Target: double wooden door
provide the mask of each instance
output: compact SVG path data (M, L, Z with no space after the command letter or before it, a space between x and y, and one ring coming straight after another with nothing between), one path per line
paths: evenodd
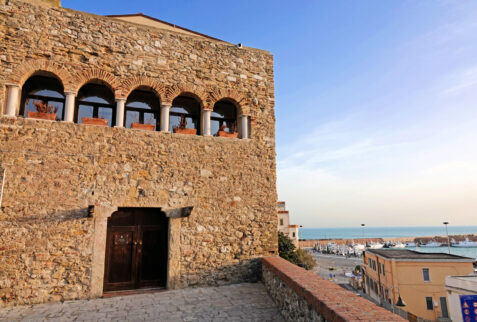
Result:
M104 291L111 291L155 287L165 287L167 274L168 222L165 214L156 209L128 208L117 211L108 219L105 266Z

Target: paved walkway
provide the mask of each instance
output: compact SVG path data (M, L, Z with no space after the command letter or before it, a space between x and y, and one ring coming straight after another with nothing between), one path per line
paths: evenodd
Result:
M69 301L62 303L34 305L0 309L0 321L152 321L284 321L275 305L261 283L244 283L239 284L217 287L175 290L163 292L116 297L104 299Z

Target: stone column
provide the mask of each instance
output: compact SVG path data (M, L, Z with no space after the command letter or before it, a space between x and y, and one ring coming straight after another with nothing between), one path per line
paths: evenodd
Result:
M18 84L7 84L7 102L6 115L8 116L12 116L12 117L16 116L16 112L18 104L19 91L20 87Z
M171 104L169 104L163 103L162 105L161 103L160 118L160 131L165 132L169 132L169 114L171 106Z
M75 99L75 93L73 92L65 92L65 96L66 96L65 100L65 104L64 109L65 107L64 117L64 121L69 122L73 122L74 117Z
M124 127L124 123L125 105L125 99L124 99L121 98L116 100L116 105L117 103L116 110L116 127Z
M206 136L210 136L211 134L211 110L203 110L202 116L203 116L202 123L203 127L202 125L203 132L202 130L202 135Z
M249 138L248 129L248 115L242 115L241 118L241 138L243 139L247 139Z

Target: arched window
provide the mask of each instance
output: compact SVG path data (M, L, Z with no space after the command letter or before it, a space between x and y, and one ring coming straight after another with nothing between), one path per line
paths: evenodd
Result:
M75 112L75 121L78 123L88 123L87 121L92 118L97 119L104 119L108 126L112 126L115 125L115 114L116 106L113 92L109 87L103 84L89 83L82 87L78 93Z
M237 109L234 103L225 99L223 99L215 103L213 111L211 114L211 133L217 136L221 136L220 135L219 131L226 132L231 133L229 134L237 133Z
M60 81L56 78L48 76L41 76L39 75L30 77L25 83L22 88L22 93L20 115L27 117L29 112L37 112L37 108L38 104L43 104L47 106L51 106L52 111L56 110L56 120L63 120L65 99L63 86Z
M158 96L152 91L145 89L135 89L128 97L125 106L125 127L129 128L134 127L140 128L142 124L150 125L152 130L153 129L159 130L160 110L160 101Z
M200 111L201 107L200 103L196 98L189 96L184 95L180 95L173 100L172 105L170 111L170 127L169 131L172 131L176 133L199 134L198 130L200 126Z

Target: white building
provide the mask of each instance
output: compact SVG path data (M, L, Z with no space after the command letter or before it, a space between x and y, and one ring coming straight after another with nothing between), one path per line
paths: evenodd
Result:
M287 209L286 211L285 202L280 200L277 204L278 218L278 230L289 237L297 248L299 247L299 225L290 225L289 212Z
M455 322L464 321L463 314L463 309L461 301L461 296L472 295L474 300L469 301L468 304L473 312L469 312L469 314L473 313L473 316L477 316L477 294L477 275L470 275L466 276L450 276L446 277L446 281L445 285L447 290L447 297L449 305L450 315L451 320Z

